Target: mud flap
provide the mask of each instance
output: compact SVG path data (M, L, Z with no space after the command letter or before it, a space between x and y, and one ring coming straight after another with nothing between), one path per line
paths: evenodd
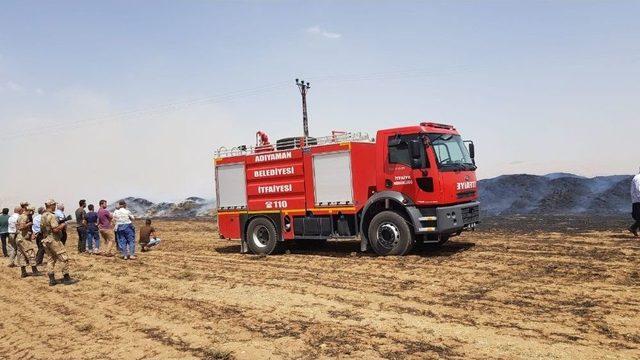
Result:
M361 252L365 252L368 251L368 239L363 235L361 235L360 238L360 250Z

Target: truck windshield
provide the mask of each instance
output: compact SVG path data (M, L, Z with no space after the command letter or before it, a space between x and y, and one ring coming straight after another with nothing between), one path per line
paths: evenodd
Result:
M428 134L429 139L437 159L439 168L448 168L458 170L458 169L473 170L476 168L463 141L459 135L445 134Z

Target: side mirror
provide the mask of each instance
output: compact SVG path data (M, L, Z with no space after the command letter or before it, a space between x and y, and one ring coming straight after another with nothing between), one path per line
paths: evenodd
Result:
M475 147L473 141L467 140L463 142L467 144L468 144L468 148L469 154L472 160L473 159L475 158Z
M422 153L421 149L423 145L420 141L416 140L411 140L409 144L409 149L411 156L412 159L419 159L422 157L421 153Z
M408 147L411 159L411 167L415 169L419 169L425 167L423 155L423 149L424 145L423 145L422 141L416 140L411 140L408 145Z

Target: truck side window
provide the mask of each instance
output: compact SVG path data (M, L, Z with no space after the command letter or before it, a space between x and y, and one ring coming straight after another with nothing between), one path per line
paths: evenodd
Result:
M411 165L411 161L410 154L407 142L403 140L396 145L388 145L388 151L389 163L403 164L410 167ZM396 138L394 137L390 137L389 140Z

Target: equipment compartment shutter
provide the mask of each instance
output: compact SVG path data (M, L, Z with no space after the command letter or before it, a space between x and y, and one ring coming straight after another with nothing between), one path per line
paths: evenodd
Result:
M218 208L245 208L247 204L245 172L245 165L242 163L238 164L221 165L216 168L217 176L217 190Z
M338 152L314 155L313 160L313 167L315 194L315 205L322 206L344 204L353 204L351 164L351 155L349 151L344 152Z

